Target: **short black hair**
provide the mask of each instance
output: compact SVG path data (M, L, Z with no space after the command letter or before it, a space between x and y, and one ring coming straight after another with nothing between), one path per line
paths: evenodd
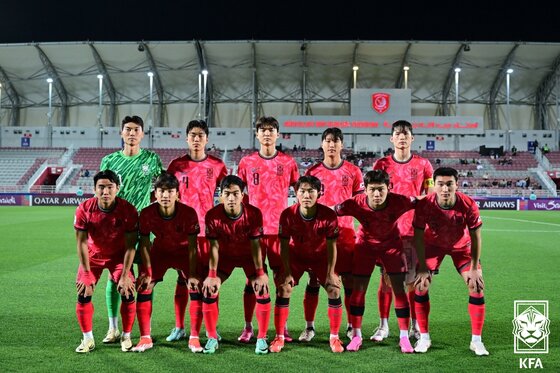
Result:
M296 183L294 187L296 191L300 188L301 185L305 183L309 184L312 188L316 190L320 193L321 191L321 182L317 177L310 175L304 175L299 178Z
M407 129L412 135L413 133L413 128L411 123L405 120L398 120L392 124L392 127L391 134L396 130L398 129L406 131Z
M228 188L232 185L237 185L241 191L243 191L245 187L245 185L241 178L235 175L228 175L221 181L220 186L220 190L222 191L227 188Z
M116 184L118 187L120 184L120 180L118 176L114 171L110 170L104 170L100 171L94 175L94 186L96 186L99 179L107 179L112 182Z
M191 120L188 124L186 128L186 134L188 135L189 132L194 128L199 128L203 130L206 134L207 137L209 135L209 131L207 123L203 120Z
M389 175L386 171L379 169L377 170L368 171L364 176L364 186L366 189L369 184L386 184L388 187L390 183L390 177Z
M438 176L450 176L454 177L455 181L458 181L458 171L455 169L451 167L440 167L435 170L433 174L433 180L435 181Z
M177 178L173 175L167 172L162 172L157 178L155 182L154 183L154 187L155 189L159 188L168 190L175 189L179 192L179 182Z
M332 136L336 142L336 140L341 140L339 141L343 142L343 134L340 128L336 127L330 127L332 128L328 128L323 132L321 140L324 141L328 135L332 135Z
M142 128L143 131L144 127L144 123L141 117L134 115L132 116L126 116L122 121L121 126L121 130L123 129L125 124L128 123L134 123L138 125Z
M277 120L274 117L270 116L269 117L263 116L258 119L256 123L256 131L257 131L262 127L266 125L268 126L272 126L274 128L278 131L279 131L279 124Z

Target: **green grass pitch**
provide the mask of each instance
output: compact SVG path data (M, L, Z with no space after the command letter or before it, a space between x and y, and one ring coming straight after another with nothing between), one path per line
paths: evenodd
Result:
M430 323L433 346L427 354L402 355L398 347L396 317L391 313L390 325L393 333L385 343L375 344L367 339L378 324L376 293L379 277L377 270L372 276L363 327L365 340L361 350L356 353L332 354L328 346L327 297L321 292L317 321L317 337L310 344L294 343L287 345L282 353L257 356L254 352L254 344L244 345L236 342L243 325L242 292L244 281L241 270L237 269L229 280L223 285L221 295L219 330L224 339L215 355L192 354L187 348L185 341L170 343L164 340L174 323L173 308L174 273L170 271L156 288L152 326L155 348L144 353L122 353L119 345L103 345L101 341L107 328L104 290L106 278L104 273L93 299L95 309L94 326L97 348L91 353L83 355L73 352L82 337L76 319L74 282L78 262L72 225L74 208L56 207L0 207L0 321L0 372L42 371L63 372L137 372L224 371L267 372L338 371L342 372L407 371L445 372L450 371L509 371L519 369L519 358L539 357L546 370L560 371L560 214L556 212L483 211L483 247L482 260L486 285L487 314L483 337L491 356L476 357L469 351L470 325L467 310L467 291L449 258L445 260L439 275L435 277L430 293L432 309ZM514 300L548 300L550 325L549 354L515 355L513 348L512 322ZM297 338L304 325L302 303L304 284L296 288L292 299L289 325L292 335ZM133 332L133 341L138 341L138 328L136 323ZM272 316L269 338L273 336Z

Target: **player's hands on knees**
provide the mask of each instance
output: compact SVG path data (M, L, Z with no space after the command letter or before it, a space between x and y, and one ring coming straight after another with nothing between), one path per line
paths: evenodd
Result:
M190 292L199 292L200 290L200 282L198 278L194 277L189 277L187 281L187 286Z
M284 286L292 288L295 286L295 281L292 275L284 275L283 282L280 283L284 285Z
M148 289L152 279L151 276L142 274L137 278L136 283L136 291L144 291Z
M123 273L121 277L117 286L117 290L118 290L120 294L128 298L134 295L135 286L133 281L132 281L128 275Z
M341 287L341 283L340 278L338 275L334 274L327 274L326 280L325 283L325 289L329 292L329 288L333 288L340 289Z
M421 292L427 291L430 285L431 281L431 273L428 271L418 271L415 278L414 285L415 289Z
M470 292L472 292L481 293L484 289L484 281L482 275L482 271L479 269L473 269L471 268L467 273L466 283L468 287Z
M254 292L260 296L264 296L269 294L268 277L265 272L265 274L258 276L257 275L255 279L253 282L253 288Z
M208 277L204 280L202 288L203 294L203 295L207 297L211 297L218 294L219 289L221 285L221 281L219 277Z
M85 297L92 296L94 291L95 284L89 285L87 285L83 282L79 281L76 284L77 295L82 295Z

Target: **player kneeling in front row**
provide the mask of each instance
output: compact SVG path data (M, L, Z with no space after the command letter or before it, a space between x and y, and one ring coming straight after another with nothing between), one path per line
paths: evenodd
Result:
M209 337L203 352L210 354L215 352L218 347L218 337L216 329L219 314L218 309L218 295L220 286L231 274L236 267L242 267L257 297L256 316L259 328L255 352L259 354L268 354L268 346L266 340L270 316L270 300L267 276L264 269L262 253L259 240L263 233L263 220L261 211L252 205L242 203L244 184L240 178L234 175L227 175L220 184L221 195L223 202L208 211L205 218L206 228L206 236L210 243L210 252L208 276L204 281L202 290L203 294L203 312L205 326Z
M122 297L121 312L123 331L121 338L121 351L129 351L132 347L130 335L133 326L136 310L136 306L134 298L134 275L130 273L135 253L135 245L137 238L138 214L134 206L123 199L116 197L119 187L119 177L112 171L106 170L98 173L94 176L94 189L95 197L89 199L80 204L77 209L74 222L74 227L76 231L77 251L80 264L78 270L76 285L78 297L76 308L77 319L83 334L82 343L76 348L76 352L83 353L89 352L95 348L95 344L92 330L94 308L91 301L95 286L104 268L109 270L110 280L117 284L117 288Z
M350 310L353 329L353 337L347 347L347 351L358 351L362 343L361 323L365 308L365 296L372 271L378 261L382 264L384 271L389 275L395 298L395 310L400 331L399 345L403 353L412 353L413 349L409 339L408 327L410 320L410 311L408 299L404 284L407 267L403 259L403 246L399 234L397 221L406 212L414 209L415 198L389 192L389 175L383 170L368 171L364 177L365 194L358 195L335 206L336 213L341 216L348 215L355 217L361 224L354 252L353 267L354 286L350 301Z
M279 235L281 242L281 255L284 267L277 284L277 296L274 314L274 321L277 334L270 347L271 352L280 352L284 346L284 329L289 313L289 303L292 290L302 276L304 272L311 272L316 275L320 283L328 293L328 315L330 322L330 346L332 351L336 353L344 352L344 348L338 334L342 320L342 304L340 294L340 280L335 271L337 253L336 246L336 241L338 234L338 222L337 217L333 210L328 207L317 202L321 187L321 181L313 176L301 176L295 186L298 203L284 210L280 218Z
M468 196L458 191L458 173L454 168L441 167L434 172L435 193L429 195L417 203L413 225L415 229L414 236L414 243L418 258L418 268L415 286L416 313L420 329L421 336L415 347L415 352L425 353L431 347L431 341L428 329L428 319L430 307L428 288L432 279L431 272L438 269L446 255L450 255L457 270L463 278L469 290L469 299L468 310L471 320L472 337L470 345L470 349L478 356L489 355L481 339L481 335L485 316L485 305L483 293L484 285L480 263L482 241L481 236L481 227L482 223L476 202Z
M139 342L132 350L138 352L142 352L153 347L151 334L152 292L155 285L163 279L167 269L174 268L180 273L181 281L187 283L191 300L190 312L191 320L191 333L188 344L189 349L193 352L203 352L199 340L199 335L202 319L202 299L196 272L197 238L199 231L198 217L194 209L178 201L179 196L178 191L179 183L175 176L165 172L159 176L154 184L155 195L157 202L150 205L141 211L139 228L140 234L140 250L143 264L137 282L137 314L141 337ZM153 245L150 241L150 233L155 235Z

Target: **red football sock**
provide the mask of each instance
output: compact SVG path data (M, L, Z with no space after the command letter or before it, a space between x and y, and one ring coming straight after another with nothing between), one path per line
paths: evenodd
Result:
M248 279L247 278L243 296L244 314L245 322L248 323L252 322L253 316L255 310L256 302L256 297L253 289Z
M145 291L137 294L136 310L139 326L141 336L151 335L151 325L152 303L152 291Z
M352 293L351 300L350 304L351 320L353 328L361 329L362 321L363 316L365 308L365 293L362 289L362 291L354 289Z
M216 297L212 298L204 298L202 306L203 317L205 325L209 338L213 338L217 339L217 333L216 329L219 315L217 298Z
M484 297L482 293L469 293L469 299L468 310L471 320L471 327L473 335L481 335L483 327L485 315L485 306Z
M319 293L320 287L313 287L307 286L304 295L303 304L305 321L310 322L314 321L315 316L318 305L319 299Z
M174 298L175 318L176 322L175 326L178 328L183 329L185 328L185 313L188 302L188 287L184 284L178 282L176 285Z
M415 291L415 308L417 320L419 327L421 333L428 333L429 329L429 317L430 307L429 296L428 291L421 292Z
M328 304L328 315L330 327L330 335L338 335L342 321L342 302L340 297L335 299L329 299Z
M93 304L91 302L91 296L89 302L83 303L77 302L76 307L76 313L79 325L83 333L92 331L93 316L94 310Z
M395 293L395 310L399 327L399 330L408 330L409 325L410 321L410 311L407 297L407 293L398 293L400 294Z
M256 304L256 316L258 327L258 334L257 338L262 339L266 338L269 326L271 308L271 304L270 297L266 296L265 298L259 297Z
M130 297L132 300L128 299L126 300L122 299L120 310L122 322L123 332L130 333L132 330L136 314L136 302L132 296Z
M274 311L274 322L276 333L276 335L284 335L284 330L289 314L289 298L277 297L275 306Z
M380 318L389 318L392 300L393 293L391 287L387 286L381 277L378 292L378 302L379 314Z
M191 327L190 336L194 337L199 336L200 331L203 317L203 312L202 297L201 293L197 292L190 292L191 303L189 309L190 319L190 329Z

